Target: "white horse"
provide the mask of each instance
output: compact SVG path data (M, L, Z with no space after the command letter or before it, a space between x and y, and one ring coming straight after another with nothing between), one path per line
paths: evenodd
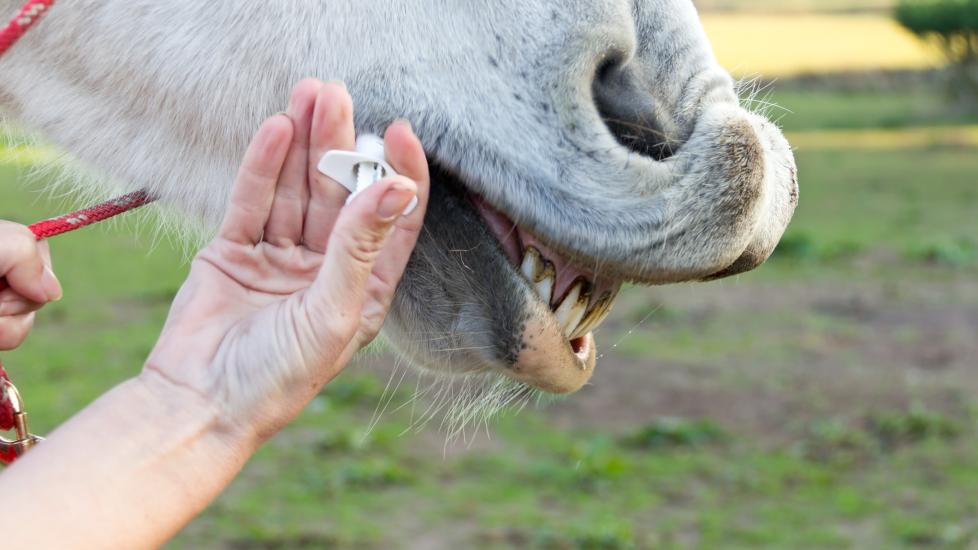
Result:
M798 202L795 167L790 148L773 124L740 108L731 77L717 65L690 0L384 0L249 0L206 2L195 0L64 0L0 61L0 105L7 115L40 132L103 174L75 187L100 197L148 187L171 210L188 213L203 229L214 225L223 211L237 163L260 119L284 108L290 87L305 75L346 81L355 102L357 131L379 132L396 117L409 118L423 142L433 167L433 191L425 231L401 285L386 331L402 354L416 364L438 371L507 379L551 392L575 391L590 377L596 359L593 334L624 281L655 284L722 277L752 269L770 256ZM21 0L0 0L0 12L14 13Z

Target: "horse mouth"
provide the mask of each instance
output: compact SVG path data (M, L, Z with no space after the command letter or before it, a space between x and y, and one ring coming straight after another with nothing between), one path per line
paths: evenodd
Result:
M482 341L468 341L466 345L481 349L475 352L482 367L467 371L454 362L448 367L455 372L493 372L530 387L549 393L561 394L575 392L590 380L596 365L596 346L593 333L609 315L622 286L622 280L566 256L545 243L475 191L466 179L433 163L433 183L457 197L459 207L467 211L464 215L457 212L452 224L469 224L468 228L452 225L459 232L473 231L481 235L475 245L482 252L469 251L468 261L491 262L492 266L481 270L469 262L466 276L478 278L484 272L488 278L480 288L483 295L470 296L469 300L477 303L510 304L506 307L481 306L481 311L459 312L461 324L474 323L482 327L477 331L494 335Z
M425 325L431 343L415 343L403 327L397 335L410 356L442 373L499 375L548 393L574 393L590 380L596 365L596 347L593 334L610 312L624 282L663 284L730 275L752 269L765 260L779 238L794 208L797 182L789 146L777 129L738 107L718 104L705 108L690 138L664 160L638 155L619 145L594 158L557 150L552 156L563 164L560 172L546 170L510 151L494 152L492 143L471 142L467 149L447 148L440 141L428 148L433 185L421 248L403 290L398 327Z
M472 201L490 231L499 243L505 256L531 287L541 302L549 308L568 343L577 355L586 355L587 335L593 332L609 315L622 285L622 281L599 273L574 262L547 246L531 233L525 230L481 197L473 195Z

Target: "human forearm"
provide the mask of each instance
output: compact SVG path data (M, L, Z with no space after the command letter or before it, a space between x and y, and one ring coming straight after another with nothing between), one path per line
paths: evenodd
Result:
M73 548L133 548L156 547L168 539L200 512L234 477L256 447L249 437L226 431L215 409L194 393L175 386L151 371L119 385L66 423L0 476L0 523L6 547L63 548L67 542Z

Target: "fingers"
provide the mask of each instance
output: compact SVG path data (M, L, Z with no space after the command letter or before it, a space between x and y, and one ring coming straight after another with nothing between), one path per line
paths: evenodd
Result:
M60 299L63 294L60 284L50 268L50 257L46 243L38 243L35 236L24 226L8 222L0 222L0 279L5 278L7 283L16 293L30 301L43 303Z
M341 185L319 172L318 165L321 158L330 150L355 150L355 132L353 122L353 106L351 97L341 83L326 83L318 94L311 128L309 161L308 170L309 175L310 197L306 214L303 236L304 245L311 250L320 253L325 252L331 231L348 196L349 192Z
M373 273L386 284L390 291L390 295L385 297L385 305L388 304L401 277L419 236L424 220L430 188L430 179L428 165L422 145L407 122L399 121L391 125L385 134L385 150L388 161L397 172L417 183L419 204L411 214L398 220L388 245L378 259Z
M219 237L242 244L254 244L261 241L275 197L276 186L283 169L293 137L294 131L292 120L283 115L276 115L265 121L252 141L246 153L231 195L227 212L219 232Z
M309 197L309 186L307 174L309 165L310 133L312 118L318 95L323 86L322 82L316 79L306 79L299 83L294 89L286 115L293 121L294 131L292 143L280 179L276 188L272 209L265 231L264 237L266 241L278 246L297 245L303 237L303 222Z
M341 212L327 246L326 257L317 278L305 296L303 304L307 314L303 317L314 325L300 333L317 335L328 334L339 336L336 321L342 321L342 329L349 331L348 337L355 332L360 321L360 311L364 303L367 283L377 259L383 251L394 226L404 210L417 193L417 185L407 178L401 176L377 182L361 194ZM307 345L319 345L319 342L311 342ZM410 254L402 249L401 254Z
M18 316L34 312L42 308L46 304L43 302L38 302L31 300L25 298L12 289L8 289L0 293L0 320L6 317Z
M408 121L398 120L388 127L384 137L386 159L398 173L420 184L418 195L419 203L426 203L429 191L428 184L430 180L428 163L422 145L414 133ZM398 222L400 226L419 226L423 223L424 209L419 207L418 211Z
M0 351L8 351L17 348L24 340L32 328L35 316L34 312L26 314L0 318Z

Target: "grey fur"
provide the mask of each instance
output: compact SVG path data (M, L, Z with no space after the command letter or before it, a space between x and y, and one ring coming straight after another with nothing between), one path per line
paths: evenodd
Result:
M259 121L284 107L290 87L306 75L346 81L355 101L358 130L378 132L398 116L411 120L431 159L559 251L600 272L643 283L664 283L723 276L754 268L771 254L797 203L795 167L789 146L772 123L739 107L730 76L717 65L690 0L496 0L488 2L457 0L241 0L234 2L202 2L195 0L77 0L62 2L0 62L0 107L107 175L81 191L105 196L146 186L205 227L212 227L221 216L238 160ZM455 190L443 189L453 178L437 178L428 225L395 304L389 333L412 360L445 371L483 371L506 367L519 340L520 320L534 298ZM676 153L662 162L624 147L602 118L623 119L646 142L661 133L659 146ZM0 8L12 13L20 0L0 0Z

